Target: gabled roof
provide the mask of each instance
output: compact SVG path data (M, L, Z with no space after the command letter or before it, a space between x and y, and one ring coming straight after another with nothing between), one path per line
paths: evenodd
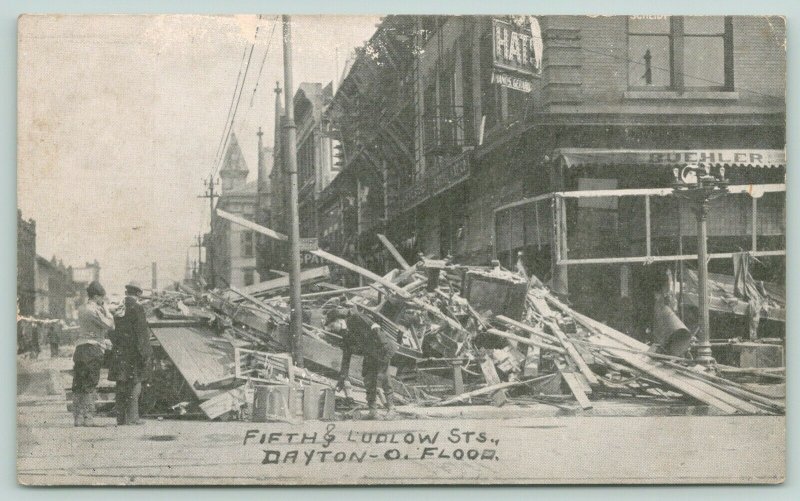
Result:
M230 141L225 156L222 169L221 169L220 173L229 172L248 173L249 171L240 146L234 132L231 132Z

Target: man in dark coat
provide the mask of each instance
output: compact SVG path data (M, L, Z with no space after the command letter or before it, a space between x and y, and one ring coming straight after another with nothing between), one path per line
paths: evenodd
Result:
M48 331L48 339L50 348L50 352L51 358L55 358L59 356L59 351L60 339L62 331L62 325L61 320L55 320L50 323Z
M369 410L369 419L374 419L376 415L376 400L378 383L383 390L386 398L387 411L391 412L393 408L393 391L390 380L389 368L391 360L398 348L396 340L376 323L363 313L354 308L337 307L330 310L327 315L327 324L335 331L342 336L342 359L340 375L336 391L342 391L349 376L350 361L353 354L363 355L362 375L366 391Z
M111 337L113 348L113 356L108 380L117 381L115 386L117 421L118 425L130 425L143 424L139 417L139 399L143 382L148 379L152 356L152 349L149 338L150 334L144 309L139 300L143 288L136 282L130 282L125 288L126 294L123 306L117 312L116 327Z

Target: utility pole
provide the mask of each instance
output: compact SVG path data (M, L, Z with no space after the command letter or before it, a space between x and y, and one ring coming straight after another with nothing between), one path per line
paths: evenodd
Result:
M219 179L215 181L213 173L211 174L208 179L204 181L206 188L204 195L197 196L200 198L208 198L210 206L210 228L209 233L213 232L214 210L214 199L219 197L219 194L215 193L215 186L219 186ZM213 251L212 238L209 238L206 253L206 259L209 275L209 288L213 289L215 286L215 272L213 262ZM200 265L200 261L198 259L198 269ZM200 240L198 244L202 243L200 237L198 237Z
M197 272L198 278L202 273L202 252L203 242L202 235L198 234L196 237L196 243L191 246L193 247L197 247L198 254L197 265Z
M152 262L151 267L152 280L151 281L151 289L154 293L158 288L157 269L157 262Z
M283 24L283 47L285 102L285 111L286 121L284 126L286 133L286 148L285 165L286 171L289 176L289 199L290 231L289 235L290 249L289 262L290 279L291 331L292 349L295 362L298 367L303 367L304 363L302 347L302 314L300 268L299 231L298 186L296 148L296 127L294 119L292 92L293 86L292 64L291 17L285 14L282 18Z

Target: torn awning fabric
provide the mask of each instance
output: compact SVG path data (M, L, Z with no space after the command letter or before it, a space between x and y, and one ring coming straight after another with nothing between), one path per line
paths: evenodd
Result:
M771 149L711 149L689 150L630 150L583 148L562 148L554 151L554 158L558 159L567 168L583 166L622 165L678 166L693 164L729 167L733 166L763 168L786 168L786 155L784 150Z

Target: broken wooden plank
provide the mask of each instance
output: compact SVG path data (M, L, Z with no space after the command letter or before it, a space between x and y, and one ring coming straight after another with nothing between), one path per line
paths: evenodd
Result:
M577 374L575 373L560 370L560 373L563 379L567 384L579 405L585 410L592 408L592 404L585 393L585 389L577 379Z
M501 383L500 379L493 362L489 357L485 357L483 361L481 361L480 366L483 374L488 385L493 386L497 385ZM496 406L501 406L507 402L507 395L505 390L501 389L492 395L493 404Z
M520 336L496 329L490 327L486 332L494 335L518 342L519 343L558 353L565 354L566 350L561 347L552 345L529 338L525 338Z
M213 420L230 411L239 411L241 407L249 403L246 387L247 386L243 385L238 387L221 393L211 398L200 404L200 409L205 413L208 418Z
M393 244L383 234L377 233L376 235L383 244L394 258L401 266L404 270L408 270L411 267L407 261L403 257Z
M583 358L578 352L557 324L551 320L545 320L545 322L556 336L561 344L564 348L579 370L587 380L591 386L595 386L599 385L599 381L596 376L588 366Z
M526 356L524 363L522 373L524 377L537 377L539 374L539 368L541 352L541 348L534 346L528 346Z
M265 227L243 218L227 212L221 209L216 209L216 213L219 217L223 218L252 230L258 233L263 234L278 241L288 241L288 236Z
M494 393L500 391L504 391L509 388L516 386L524 385L534 383L551 377L551 375L547 375L536 378L520 381L506 382L484 387L482 388L458 395L449 399L433 403L432 406L443 406L464 401L465 400L474 397Z
M390 291L409 301L447 323L452 328L458 331L464 331L463 327L455 320L443 314L439 309L412 296L405 290L394 283L366 269L356 265L346 260L322 250L314 250L309 252L349 270L361 275L383 286Z
M284 288L289 288L289 276L285 276L279 278L258 283L238 289L243 293L253 296L264 294ZM327 279L330 275L330 271L327 266L323 266L301 271L300 277L301 283L317 280L322 280Z
M559 340L556 336L548 334L539 329L536 329L529 325L509 318L502 315L497 315L495 318L502 323L518 328L530 334L536 335L543 339L556 345L560 344Z

